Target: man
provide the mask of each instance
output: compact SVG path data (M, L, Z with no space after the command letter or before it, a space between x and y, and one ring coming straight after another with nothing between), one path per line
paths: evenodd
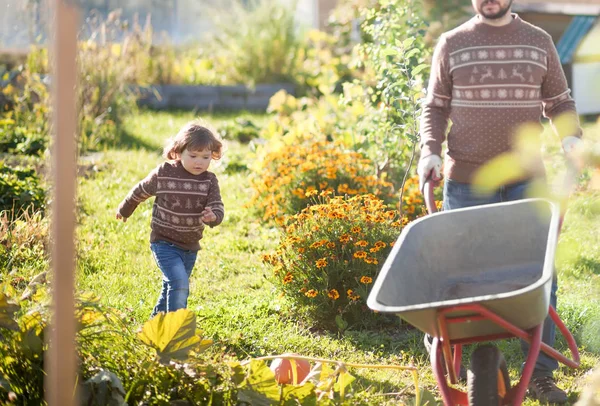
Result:
M580 144L581 131L573 101L556 50L550 36L539 28L525 22L511 12L512 0L471 0L477 15L462 25L442 35L434 53L428 92L421 119L421 156L418 167L421 184L427 179L440 180L442 163L441 152L450 120L452 125L448 133L444 170L443 210L447 210L525 198L532 181L544 177L544 168L539 147L526 149L527 164L517 170L500 166L487 182L493 185L491 194L480 195L473 183L487 180L479 175L501 156L523 156L517 137L524 125L542 133L541 116L549 118L562 141L564 151L569 154ZM556 360L540 352L529 387L530 393L542 401L553 403L563 403L567 401L566 393L555 385L552 372L558 367ZM555 337L555 325L547 319L544 325L543 341L552 347ZM556 284L553 283L551 305L556 306Z

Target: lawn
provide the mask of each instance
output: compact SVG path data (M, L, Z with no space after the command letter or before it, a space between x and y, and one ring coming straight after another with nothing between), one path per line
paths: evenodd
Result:
M254 158L251 146L230 142L222 162L212 168L219 178L226 211L225 221L219 226L206 232L192 278L189 308L197 314L200 328L227 352L236 354L240 359L290 352L357 363L406 365L412 363L419 368L421 386L439 396L422 343L422 333L400 322L395 328L378 331L346 331L342 334L325 333L312 328L309 321L291 319L284 301L265 276L269 269L261 261L262 255L275 249L280 233L278 229L264 223L249 204L252 193L249 184L250 171L229 169L251 165ZM149 250L149 227L152 203L145 201L125 224L115 220L115 209L128 191L162 160L160 150L166 138L173 135L182 124L196 116L190 112L141 112L126 119L124 142L122 146L81 158L84 171L78 182L79 225L78 230L78 289L99 295L103 303L129 313L132 325L140 325L147 320L158 296L161 277ZM578 371L563 367L556 373L561 386L569 390L572 402L576 400L584 382L582 377L600 361L600 235L600 193L582 188L571 199L558 249L559 295L559 313L578 341L582 356L582 366ZM358 379L354 388L382 394L376 404L397 403L396 396L406 388L408 393L414 393L410 373L363 369L351 371ZM513 380L518 377L521 358L518 341L502 342L502 349L507 357ZM549 173L555 177L561 165L556 158L557 143L552 141L547 149ZM202 116L214 125L233 119L234 115L223 114ZM247 114L255 122L264 123L266 116ZM590 124L586 129L590 137L600 138ZM557 346L562 351L568 351L564 341L559 338ZM524 405L536 405L535 401L527 400Z

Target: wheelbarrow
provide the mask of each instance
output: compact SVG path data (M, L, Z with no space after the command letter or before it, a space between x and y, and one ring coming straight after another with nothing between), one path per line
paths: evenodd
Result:
M434 374L445 405L521 405L540 351L573 368L579 367L579 354L574 338L550 304L550 299L554 270L555 249L562 220L557 204L545 199L526 199L436 213L417 219L404 228L382 268L368 297L367 304L373 310L385 313L394 313L407 322L432 337L430 358ZM472 352L466 393L450 385L456 385L462 356L462 345L516 337L529 342L529 351L518 383L511 387L506 364L500 351L493 345L481 345ZM568 343L572 358L567 357L541 341L543 323L548 314ZM425 198L430 213L435 211L431 182L427 182Z

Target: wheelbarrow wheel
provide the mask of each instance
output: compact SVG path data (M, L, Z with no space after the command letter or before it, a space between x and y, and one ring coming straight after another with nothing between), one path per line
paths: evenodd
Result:
M503 399L510 390L510 380L505 360L499 349L492 345L481 345L473 353L471 357L470 367L467 376L469 406L480 406L501 405Z

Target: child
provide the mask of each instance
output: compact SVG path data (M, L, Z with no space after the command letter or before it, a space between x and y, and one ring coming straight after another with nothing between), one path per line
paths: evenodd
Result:
M155 316L158 312L167 312L186 307L189 293L189 280L200 247L199 242L206 224L212 227L219 225L224 218L224 208L217 179L214 173L208 171L210 161L220 159L223 145L209 129L194 121L185 125L174 138L170 140L164 150L163 156L167 161L158 166L144 179L133 188L119 206L115 217L125 222L140 203L152 196L156 196L152 212L150 247L156 262L163 274L162 290L151 317Z

